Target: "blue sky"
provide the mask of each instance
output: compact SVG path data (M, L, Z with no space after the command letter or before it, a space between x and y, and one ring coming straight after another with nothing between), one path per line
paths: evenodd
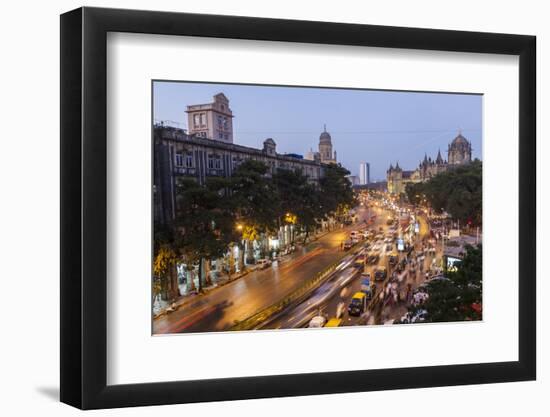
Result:
M389 164L398 162L403 169L414 169L426 153L434 159L439 148L447 159L447 146L461 129L463 134L472 144L474 157L482 159L482 96L476 95L315 88L175 82L154 82L154 120L176 122L183 128L187 128L186 105L212 102L215 94L222 92L228 97L234 116L234 143L260 148L267 137L275 139L278 153L293 153L304 154L311 148L317 150L319 137L325 123L332 138L333 148L337 151L338 159L352 174L357 175L360 161L370 162L371 180L384 179Z

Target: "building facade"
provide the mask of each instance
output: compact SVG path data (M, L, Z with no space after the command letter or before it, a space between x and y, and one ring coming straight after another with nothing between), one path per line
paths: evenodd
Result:
M415 170L403 170L397 162L395 168L391 163L387 173L387 189L390 194L400 194L405 192L407 184L412 183L424 182L438 174L444 172L453 167L463 165L471 162L472 147L469 141L459 132L458 136L449 144L448 151L448 161L443 159L439 150L437 156L434 160L425 154L424 158Z
M354 175L347 175L346 177L352 186L355 186L360 185L360 180L358 176Z
M258 149L203 137L195 134L189 134L182 129L160 125L156 125L154 129L154 212L155 220L161 223L167 223L175 217L175 191L178 183L183 178L192 178L202 184L209 177L230 177L235 169L244 161L251 159L263 162L268 166L268 177L280 169L299 170L313 183L317 183L324 173L324 168L322 162L303 159L300 155L285 155L277 153L275 140L269 138L264 141L262 149Z
M226 143L233 143L233 125L232 120L234 116L229 106L229 99L222 93L214 95L212 103L192 105L187 106L186 112L188 116L188 130L189 134Z

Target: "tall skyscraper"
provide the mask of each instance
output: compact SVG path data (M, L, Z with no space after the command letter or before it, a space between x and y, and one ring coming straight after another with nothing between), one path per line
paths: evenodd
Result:
M370 183L370 164L366 162L361 162L359 166L359 175L360 185L365 185Z

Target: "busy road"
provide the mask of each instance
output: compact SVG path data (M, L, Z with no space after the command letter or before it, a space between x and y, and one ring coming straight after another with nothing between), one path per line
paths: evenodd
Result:
M333 263L341 257L342 244L355 225L344 225L330 231L311 243L288 256L272 263L268 268L255 270L243 277L209 292L191 297L174 311L157 317L153 321L153 334L159 334L187 332L219 331L228 330L236 323L269 306L300 286L306 280ZM362 210L356 217L357 222L364 222L364 216L368 214L366 210Z
M348 326L370 324L389 324L406 320L407 306L418 286L436 274L435 265L440 252L433 246L426 245L429 228L424 218L418 215L419 228L407 252L397 250L396 241L403 233L401 226L393 211L382 207L359 207L360 216L368 221L356 228L362 236L329 279L306 299L294 304L261 327L267 329L311 327L323 327ZM350 315L349 307L353 299L361 297L366 292L365 309ZM366 288L366 282L370 288Z
M407 306L416 289L428 278L437 274L436 265L440 264L441 253L429 241L429 227L422 215L414 215L394 205L366 200L353 210L353 224L338 227L285 259L275 262L267 268L256 270L229 284L191 299L171 313L154 319L154 334L219 330L229 330L237 323L272 305L298 288L308 279L326 268L335 261L339 262L333 272L321 284L291 303L285 308L254 327L260 329L349 326L357 325L395 323L406 319ZM411 232L413 221L416 231Z

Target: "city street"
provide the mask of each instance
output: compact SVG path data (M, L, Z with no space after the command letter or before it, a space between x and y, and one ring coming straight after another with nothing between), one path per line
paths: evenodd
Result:
M357 226L352 225L332 231L323 236L316 241L297 251L282 263L274 262L272 266L266 269L254 271L222 287L216 288L205 294L196 296L193 300L183 305L172 313L159 317L153 321L153 334L227 330L238 321L246 319L261 309L273 304L298 287L306 280L333 263L342 255L341 248L342 242L346 240L350 230ZM362 209L357 212L358 223L362 223L368 215L367 210Z
M312 318L319 315L324 315L327 319L339 317L342 321L340 326L351 326L361 324L382 324L391 320L398 320L407 312L406 304L391 302L391 296L384 292L391 280L392 268L388 263L388 257L394 251L387 251L386 245L382 245L378 262L374 265L366 265L364 269L355 265L354 261L360 256L366 254L369 250L363 249L341 262L346 267L334 273L328 281L315 291L311 295L307 300L289 308L261 328L271 329L307 327ZM362 273L368 273L374 278L375 270L380 267L386 267L388 272L387 277L384 281L374 283L377 289L363 318L351 316L346 311L353 295L361 290ZM410 272L408 264L406 269L398 275L396 285L397 289L403 292L409 283L411 291L426 280L424 274L419 272L420 268L414 273ZM385 221L391 212L375 207L376 221L369 227L373 230L377 230L381 227L385 235L389 228ZM419 217L420 227L416 240L418 244L429 234L429 227L424 218ZM433 257L427 257L423 262L422 271L428 270ZM398 260L403 259L403 255L399 255Z
M301 285L339 259L342 255L342 244L349 239L350 232L367 228L379 237L359 243L342 259L334 272L318 288L314 288L307 296L293 303L257 327L261 329L292 328L307 327L314 316L323 315L326 319L341 318L340 325L377 324L398 320L407 312L406 303L394 301L396 293L411 295L413 290L425 280L424 272L430 268L433 257L426 256L413 274L409 263L400 274L394 275L395 266L389 264L389 255L394 255L399 263L406 255L396 251L395 239L383 238L389 235L391 226L401 234L400 226L396 228L388 224L388 219L396 216L390 209L375 206L368 208L362 205L356 209L356 222L352 225L329 232L317 240L300 249L283 261L275 262L269 268L254 271L224 286L216 288L205 294L195 296L175 311L157 318L153 322L154 334L229 330L234 324L245 319L279 301ZM348 315L347 308L353 295L361 289L362 276L366 273L370 274L375 290L366 310L360 317ZM419 229L413 242L416 250L420 251L423 239L429 235L429 227L423 216L418 216ZM381 267L387 268L386 278L381 281L374 281L375 271ZM365 264L364 257L374 253L378 255L376 263ZM440 257L439 250L435 256Z

